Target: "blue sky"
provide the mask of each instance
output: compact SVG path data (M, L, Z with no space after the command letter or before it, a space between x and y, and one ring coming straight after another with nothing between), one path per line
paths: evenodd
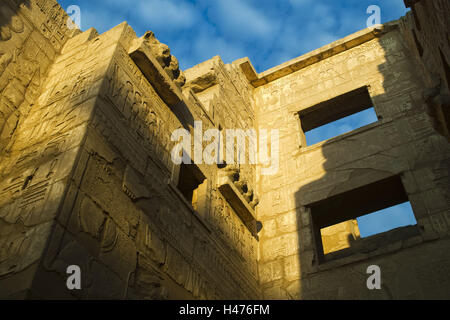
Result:
M413 213L412 208L409 202L407 202L402 204L389 208L367 215L357 218L359 230L362 237L367 237L379 233L391 230L392 229L403 226L413 225L418 224L416 220Z
M377 121L378 119L376 114L374 108L370 108L360 112L338 120L314 129L305 133L306 137L307 145L310 146L325 140L330 139L338 135L346 133L361 127Z
M94 27L101 33L126 20L135 30L138 35L143 35L146 30L152 30L161 42L166 43L179 61L183 70L219 54L226 63L248 56L259 73L263 71L362 29L366 28L366 21L369 16L366 12L369 5L378 5L381 9L381 20L384 22L396 19L405 14L406 10L402 0L345 0L341 1L331 0L135 0L131 1L119 0L58 0L63 8L67 9L69 5L79 5L82 15L81 26L83 30Z
M248 56L257 71L261 72L365 28L369 16L366 12L369 5L378 5L381 10L381 23L401 18L406 11L402 0L227 0L135 0L131 1L119 0L58 0L62 7L67 10L70 5L78 5L81 10L81 27L84 31L92 26L102 33L124 21L128 22L140 37L148 30L153 31L161 42L166 43L179 61L181 69L186 69L220 54L225 63ZM358 218L361 235L366 236L403 225L415 224L410 205L405 204L378 213ZM310 145L375 121L376 117L370 110L312 131L306 136Z

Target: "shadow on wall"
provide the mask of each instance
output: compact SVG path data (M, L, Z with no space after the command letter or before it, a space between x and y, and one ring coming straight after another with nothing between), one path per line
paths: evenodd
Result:
M426 106L421 94L424 84L416 64L417 50L413 51L398 29L381 36L380 44L384 52L385 62L378 65L378 71L381 75L383 90L379 90L371 97L379 120L376 125L369 125L358 130L327 141L319 148L306 151L317 154L317 159L324 159L323 167L324 175L299 189L295 195L296 207L300 210L297 221L300 275L301 279L294 283L287 284L286 292L293 299L381 299L443 297L446 293L436 285L436 292L423 292L416 269L406 265L414 263L417 252L405 250L395 255L386 257L392 244L421 236L430 226L422 222L429 210L416 201L418 192L416 182L410 181L410 177L421 168L427 165L431 169L446 166L442 157L443 150L436 145L443 145L447 142L438 134L433 126L433 120L426 112ZM346 236L349 248L329 254L324 254L320 229L398 204L410 200L418 225L399 228L364 239L354 239L350 234ZM367 268L371 265L379 265L384 272L380 290L368 290L367 285ZM445 187L437 190L449 201L449 194ZM416 262L423 267L433 255ZM441 257L442 261L450 262L449 258ZM370 77L362 72L361 79Z
M16 6L9 6L2 1L0 8L0 98L0 142L3 140L3 130L6 123L10 118L10 116L15 110L14 106L18 104L17 101L10 101L15 99L11 93L5 91L9 81L1 80L3 74L10 63L13 62L16 57L16 52L12 52L13 50L9 49L7 42L13 38L15 33L16 34L22 33L24 29L24 23L17 15L20 6L25 6L30 7L30 0L16 0ZM0 147L4 146L0 143Z
M16 5L15 8L10 8L12 7L3 3L0 7L0 33L1 41L6 41L10 39L12 32L16 32L15 27L16 29L17 25L14 20L14 18L20 6L25 6L30 7L30 0L15 0ZM3 1L9 1L4 0Z

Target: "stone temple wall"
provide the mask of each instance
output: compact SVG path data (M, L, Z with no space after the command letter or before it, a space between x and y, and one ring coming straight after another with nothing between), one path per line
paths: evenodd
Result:
M67 29L67 16L54 0L6 0L0 6L0 297L12 299L60 298L67 299L198 299L449 298L450 248L450 149L448 129L449 50L448 4L444 1L406 1L414 10L399 20L362 31L257 75L247 57L226 65L218 56L182 72L170 50L149 31L139 38L126 22L100 35L93 29L84 32ZM175 131L194 136L209 129L234 129L279 130L279 169L274 175L262 175L265 165L249 164L249 153L242 165L199 163L195 138L187 144L195 164L175 164L170 156L177 142L170 138ZM409 199L418 224L361 239L356 217ZM379 121L312 146L307 144L305 131L368 107L373 107ZM366 270L369 265L381 266L382 290L368 290ZM74 265L81 267L82 290L67 290L67 267ZM203 151L211 143L205 138L201 145ZM227 144L224 152L239 152Z
M218 188L229 185L233 186L231 197L247 200L246 209L252 211L254 166L220 169L216 166L200 165L195 169L203 183L197 191L195 209L178 188L180 167L173 164L170 153L175 143L170 141L172 132L182 127L193 131L194 120L201 122L204 130L221 125L225 128L254 127L253 103L247 79L237 66L225 66L219 58L211 62L207 70L214 83L209 83L207 88L214 91L214 98L205 105L200 101L206 89L195 85L202 73L189 72L188 84L175 59L151 32L138 39L128 24L124 23L100 36L93 29L71 36L55 50L35 29L37 39L33 49L45 48L52 60L39 59L47 70L39 72L40 82L29 86L29 101L19 118L5 137L1 160L0 257L0 293L3 298L43 298L216 299L233 298L246 299L262 297L257 282L257 263L258 243L253 221L243 221L235 210ZM66 285L68 265L81 266L83 287L82 291L68 291ZM41 13L35 2L27 6L7 3L14 21L26 13L33 17ZM19 65L10 63L3 74L23 83L32 72L20 73ZM237 171L239 175L235 182L246 184L246 193L224 180ZM9 98L11 89L25 90L5 80L1 100ZM60 14L64 11L55 2L48 1L41 4L46 8L52 3ZM1 42L1 50L10 54L9 42ZM53 15L48 14L49 23L55 23ZM34 62L29 68L36 68L40 65ZM19 93L10 94L20 100ZM240 113L230 110L246 110Z
M54 109L50 102L37 104L38 99L45 90L47 76L65 44L74 33L66 27L67 15L59 6L56 1L7 1L1 3L0 27L1 31L0 54L0 177L0 261L1 295L24 296L24 290L29 289L37 268L37 263L43 255L52 229L52 221L58 210L67 177L75 163L76 147L80 142L80 119L74 119L75 114L83 112L81 107L72 115L60 107ZM69 78L67 82L72 88L76 78Z
M448 297L449 287L448 275L450 263L448 235L450 230L449 191L449 164L450 146L447 140L434 129L432 118L426 113L423 95L425 87L423 74L416 68L415 52L409 48L399 25L406 22L400 21L387 24L379 29L367 29L261 75L260 85L255 89L255 102L259 107L258 124L275 128L285 128L285 133L281 134L280 175L261 178L258 185L261 202L258 208L258 217L264 225L260 242L260 281L266 297L286 299L308 299L331 298L354 299ZM398 201L382 195L383 189L396 185L402 185L411 204L418 224L414 226L393 230L383 234L350 242L350 247L339 254L323 254L320 228L357 217L356 207L363 213L374 205ZM323 102L366 86L379 121L312 146L305 145L302 122L312 118L312 108ZM366 286L367 268L371 265L378 265L383 271L382 290L368 290ZM358 202L361 197L369 206Z
M405 1L405 5L411 9L406 18L402 20L401 25L402 32L414 56L417 65L423 75L424 82L427 89L424 93L427 113L433 118L433 123L437 131L450 140L450 59L449 55L450 49L450 23L447 15L450 10L450 2L443 0L435 0L433 1Z

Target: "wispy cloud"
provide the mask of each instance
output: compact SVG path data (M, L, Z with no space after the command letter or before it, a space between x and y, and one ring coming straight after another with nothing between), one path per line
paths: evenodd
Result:
M192 28L201 16L196 10L195 6L188 2L178 0L174 1L168 0L134 0L136 11L138 18L142 20L142 22L147 21L149 25L159 28L166 28L174 31L187 28ZM160 9L164 7L164 11Z
M406 12L402 0L345 0L341 1L323 0L284 0L280 1L266 0L105 0L91 1L87 0L59 0L64 9L73 4L80 5L82 12L82 29L93 27L103 32L126 20L140 34L151 29L163 43L168 44L174 54L178 57L181 67L185 69L219 54L226 63L246 56L250 58L256 69L260 72L364 28L368 17L366 10L369 5L375 4L380 6L384 22L398 18Z
M259 40L265 39L273 37L278 21L274 21L265 15L264 11L255 6L253 6L245 0L218 0L216 1L209 1L210 5L206 6L206 12L210 23L217 26L222 34L234 39L251 40L256 38Z

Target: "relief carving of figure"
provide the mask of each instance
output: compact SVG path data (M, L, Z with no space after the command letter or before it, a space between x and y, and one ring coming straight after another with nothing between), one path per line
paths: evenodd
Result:
M1 77L6 68L9 64L11 62L12 58L11 54L6 52L0 52L0 77Z
M125 85L125 89L124 100L122 107L121 105L121 110L126 119L130 119L131 115L131 109L133 104L134 98L134 89L133 84L129 81L127 81Z
M14 14L14 12L7 6L5 5L0 8L0 21L9 21L8 25L5 25L0 28L0 38L3 42L11 39L14 33L20 33L24 31L24 24L20 17Z
M9 26L2 26L0 29L0 39L1 41L5 41L10 40L12 36L11 29L10 30Z
M134 95L134 99L131 108L131 123L134 128L136 128L139 126L139 122L142 120L139 117L140 109L142 108L142 104L143 100L142 99L142 95L137 91L135 91Z
M147 124L150 130L150 140L152 144L153 142L153 140L156 135L158 128L158 118L155 112L153 110L149 112L147 120Z
M11 58L12 64L9 69L9 73L7 81L4 82L7 84L2 93L0 100L0 131L2 131L5 123L11 114L19 108L24 101L29 87L32 86L35 90L40 84L39 65L32 56L31 53L25 54L20 53L16 50L13 57Z
M19 16L15 15L14 12L7 6L5 5L0 8L0 17L1 17L3 21L10 21L7 28L11 31L15 32L16 33L20 33L24 31L24 24L22 20Z
M216 199L216 205L214 210L215 222L217 228L220 229L220 226L223 225L224 218L223 211L224 210L223 199L219 196L217 196Z

